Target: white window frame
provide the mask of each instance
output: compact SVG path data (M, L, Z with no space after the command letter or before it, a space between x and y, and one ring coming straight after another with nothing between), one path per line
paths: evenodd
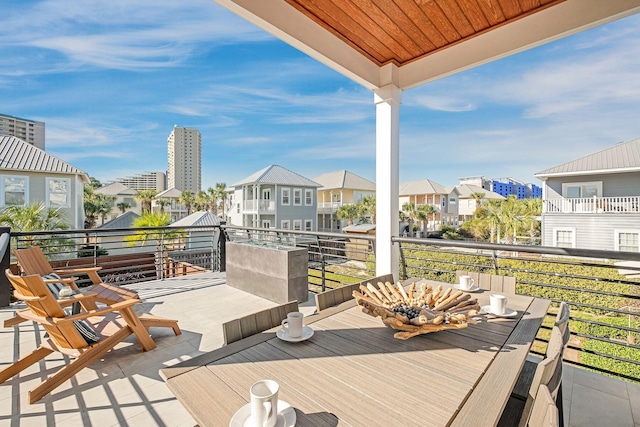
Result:
M302 189L298 188L294 188L293 191L293 205L296 206L302 206ZM296 202L296 197L298 200L297 204ZM297 193L297 197L296 195Z
M640 229L617 229L615 230L614 231L614 248L616 251L620 251L619 238L620 234L636 234L638 235L639 245L638 251L640 252Z
M596 197L602 197L602 189L603 181L592 181L590 182L570 182L562 184L562 197L569 198L567 195L567 192L570 187L580 187L581 194L579 198L588 198L593 196L585 196L581 193L583 193L583 187L588 186L596 186Z
M571 248L576 248L576 228L570 227L554 227L552 230L553 236L552 234L553 240L553 247L558 247L557 244L557 232L560 231L568 231L572 233L572 244Z
M271 228L271 220L262 219L261 222L261 228Z
M45 181L46 193L46 206L54 208L71 208L71 178L66 178L46 177ZM65 204L58 205L51 203L51 198L50 183L53 181L62 181L66 182L67 191Z
M0 206L25 206L29 205L29 177L22 175L0 175ZM6 198L5 179L8 178L13 178L24 179L25 183L24 194L24 199L25 203L22 205L6 205Z
M313 191L310 189L305 189L304 194L304 202L305 206L312 206L313 204ZM309 201L309 203L307 203L307 198ZM308 195L308 199L307 197Z
M313 220L308 219L304 221L304 231L313 231Z
M281 226L280 228L285 230L289 230L290 228L290 220L281 220Z
M293 220L293 228L291 228L295 231L302 231L302 221L300 220Z
M289 206L291 203L291 193L290 188L281 188L281 205L285 206ZM285 196L286 195L287 200L285 203Z

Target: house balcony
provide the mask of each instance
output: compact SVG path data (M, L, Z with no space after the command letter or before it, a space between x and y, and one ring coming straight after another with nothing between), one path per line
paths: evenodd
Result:
M606 197L594 197L588 198L562 198L543 200L543 213L569 213L571 214L578 213L640 213L640 196Z
M276 209L276 205L274 200L264 199L257 200L243 200L243 213L275 213Z
M318 206L318 214L331 214L336 213L339 208L344 205L354 204L353 203L345 202L347 203L339 202L324 202L320 203L319 201Z

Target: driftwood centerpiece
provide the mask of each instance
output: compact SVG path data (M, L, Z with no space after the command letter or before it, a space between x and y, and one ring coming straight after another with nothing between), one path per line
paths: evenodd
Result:
M378 282L377 287L370 283L360 286L360 292L353 290L353 295L363 312L372 316L382 318L383 323L399 331L394 334L395 338L405 340L414 336L449 329L458 329L467 327L468 323L475 323L471 317L477 314L480 307L476 299L471 299L470 294L448 288L444 292L439 284L434 290L430 284L420 290L416 290L416 283L413 283L407 292L400 283L394 285L389 282L384 283Z

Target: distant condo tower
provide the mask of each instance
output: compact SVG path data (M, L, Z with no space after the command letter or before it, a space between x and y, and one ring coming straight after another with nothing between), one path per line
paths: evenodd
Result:
M43 150L45 149L45 123L37 121L31 120L0 114L0 135L14 136L34 146Z
M168 161L167 184L168 189L175 188L181 191L192 191L194 194L201 190L201 134L197 129L180 127L175 125L171 133L168 138Z

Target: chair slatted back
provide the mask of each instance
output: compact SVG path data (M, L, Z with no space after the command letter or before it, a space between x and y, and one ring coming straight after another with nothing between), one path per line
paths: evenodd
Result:
M567 346L570 339L570 335L569 322L570 312L568 304L563 301L560 304L556 319L555 324L560 330L564 347Z
M40 247L36 246L27 248L14 250L14 254L20 266L25 274L36 274L40 276L44 276L53 273L54 270L46 258Z
M561 385L562 375L562 357L564 348L561 330L554 325L548 345L545 359L538 363L527 398L520 425L521 427L527 425L534 404L537 397L537 393L541 385L546 386L551 394L553 400L555 401Z
M43 318L41 325L47 332L54 343L63 348L78 349L87 347L87 343L77 330L72 322L55 322L54 319L62 319L66 317L66 314L40 276L36 275L24 276L20 276L14 275L7 269L5 274L15 289L14 296L19 299L25 302L32 313Z
M533 405L530 418L528 422L528 426L533 427L559 427L559 412L557 407L548 387L544 385L540 385L538 390L536 399Z
M459 270L455 272L459 284L459 277L463 275L469 275L474 281L476 286L480 287L481 289L499 292L506 294L516 294L516 277L474 272L472 271L465 271Z
M386 282L394 283L393 274L388 274L386 275L380 276L365 280L361 282L326 291L315 295L316 301L316 308L318 312L330 307L340 304L353 298L352 294L354 290L359 290L360 285L365 285L368 283L375 285L379 282L387 283Z
M286 318L288 313L298 311L298 301L293 301L274 307L223 323L224 346L231 343L280 325L282 321Z

